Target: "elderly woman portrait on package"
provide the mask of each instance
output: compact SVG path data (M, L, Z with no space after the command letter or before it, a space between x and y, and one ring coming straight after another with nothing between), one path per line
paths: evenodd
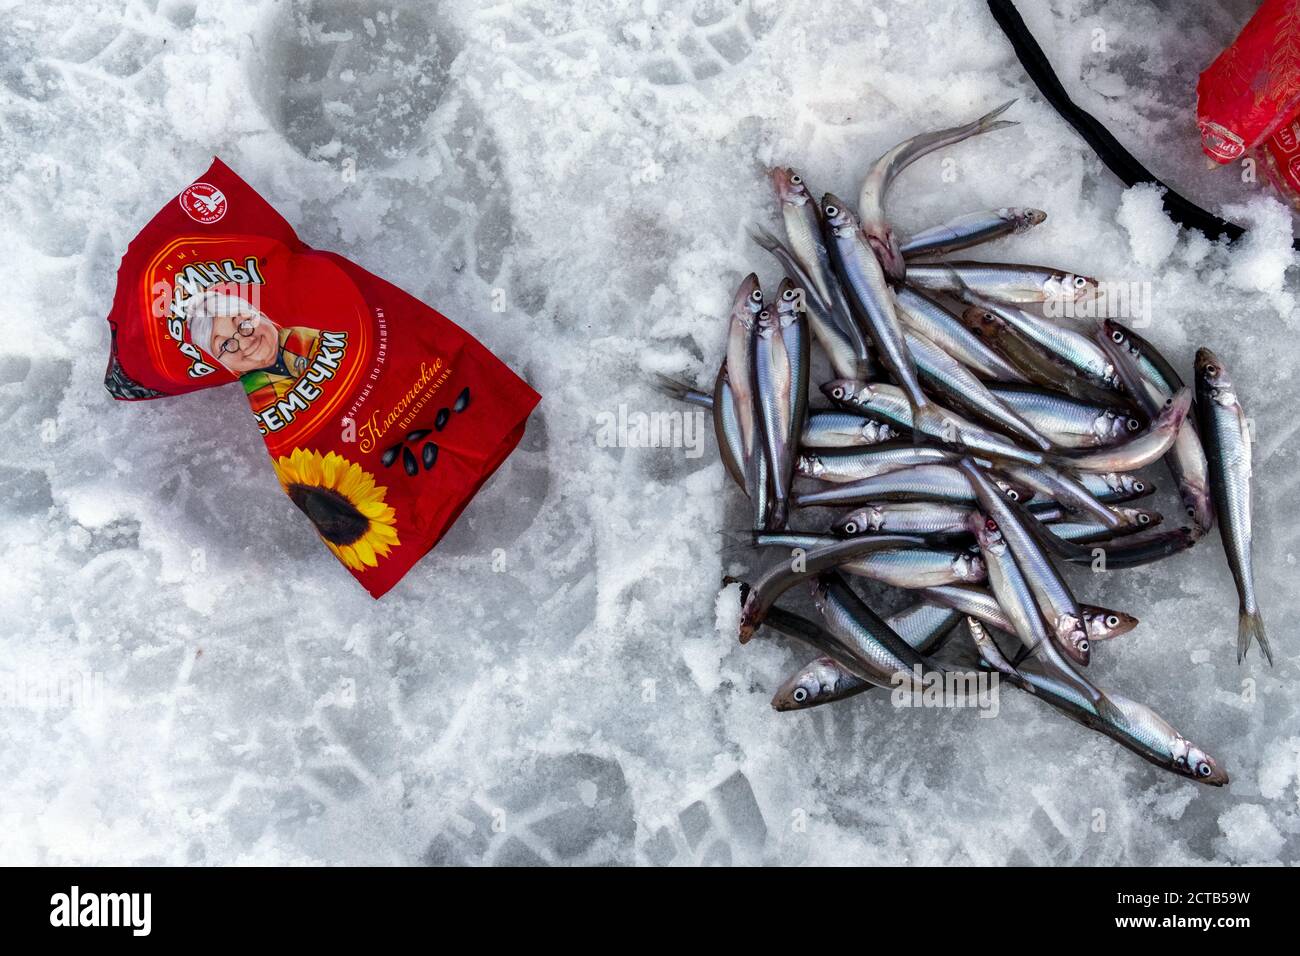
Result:
M310 366L320 346L320 330L303 327L280 327L256 307L237 295L208 291L188 309L187 322L191 342L239 377L255 413L263 410L288 393Z

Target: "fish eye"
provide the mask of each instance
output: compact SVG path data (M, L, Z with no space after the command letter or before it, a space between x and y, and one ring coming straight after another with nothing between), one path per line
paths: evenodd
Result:
M854 534L857 530L857 526L855 522L849 522L845 524L844 529L848 534Z
M1205 373L1210 376L1216 376L1218 373L1218 369L1213 365L1207 365L1205 368Z
M790 182L794 185L802 185L803 181L801 176L797 174L793 174L790 178Z
M1123 333L1122 333L1117 330L1111 333L1111 337L1114 342L1118 343L1122 343L1124 339Z
M1198 764L1197 772L1200 776L1205 777L1209 776L1212 771L1209 765L1205 763Z
M1126 421L1126 426L1129 431L1137 431L1140 427L1140 423L1137 419L1129 417Z
M1195 517L1195 508L1189 505L1186 509L1186 514L1190 517Z
M1088 280L1084 277L1080 276L1076 276L1074 279L1074 284L1076 288L1083 288L1088 284Z
M1077 649L1082 653L1088 652L1090 646L1089 642L1085 639L1078 642Z
M1105 619L1105 624L1109 627L1113 628L1118 626L1120 622L1118 617L1115 615L1108 615Z
M801 703L807 699L809 693L803 688L796 688L792 695L794 702Z
M1144 491L1146 487L1144 483L1140 481L1135 481L1133 484L1133 489L1138 492Z
M1143 513L1138 515L1138 523L1144 525L1150 523L1150 518L1147 514Z
M762 303L762 293L760 289L755 289L750 295L750 300L757 303Z
M838 208L832 205L825 206L825 214L830 217L836 217L839 213Z
M996 531L998 527L996 521L990 517L986 518L985 527L989 532Z
M832 391L833 398L841 399L845 397L845 391L843 387L836 386Z
M787 289L783 294L783 299L786 301L791 301L795 299L797 294L794 289Z
M1014 501L1019 501L1020 497L1019 493L1013 489L1008 489L1006 493L1009 498Z

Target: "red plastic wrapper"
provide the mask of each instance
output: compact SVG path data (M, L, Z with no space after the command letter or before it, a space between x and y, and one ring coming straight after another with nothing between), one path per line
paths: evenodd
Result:
M1271 179L1289 200L1293 206L1300 207L1300 113L1283 123L1267 138L1265 148L1267 164L1266 168Z
M438 542L481 486L516 446L540 396L474 338L424 303L337 254L311 249L263 198L220 161L160 210L132 242L122 260L110 322L112 341L105 385L116 400L154 399L237 382L242 386L282 487L313 523L325 544L374 597L380 597Z
M1261 143L1300 109L1300 3L1295 0L1266 0L1234 41L1201 75L1198 84L1198 123L1205 153L1220 163L1233 162Z

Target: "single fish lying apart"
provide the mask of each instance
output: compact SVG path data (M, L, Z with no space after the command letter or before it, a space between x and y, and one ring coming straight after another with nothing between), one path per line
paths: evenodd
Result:
M1049 266L941 258L1040 226L1047 214L1019 207L968 213L899 241L885 214L885 196L900 171L927 154L1013 123L998 118L1006 105L969 124L915 136L885 152L866 174L856 212L830 192L817 203L800 173L785 166L771 171L785 240L758 226L750 234L777 259L786 276L769 299L752 273L739 284L727 321L725 355L708 392L662 376L655 386L663 393L711 412L725 470L748 497L752 524L742 543L778 558L741 589L740 642L749 642L764 626L807 645L816 655L779 685L771 703L779 711L798 711L854 697L875 687L916 687L947 679L1004 680L1164 769L1204 784L1225 785L1229 777L1215 760L1148 707L1100 687L1084 673L1095 653L1120 653L1125 642L1107 643L1139 625L1132 614L1080 601L1062 563L1108 572L1164 560L1194 545L1217 522L1239 600L1238 661L1255 641L1271 664L1252 566L1250 435L1238 395L1221 362L1206 348L1196 355L1194 389L1186 387L1164 354L1113 319L1081 320L1067 306L1100 296L1102 285L1086 275ZM1163 526L1160 512L1122 504L1154 493L1155 485L1141 470L1164 460L1191 526ZM911 603L893 615L880 616L855 588L865 581L869 592L905 591ZM972 673L935 658L961 644L987 671ZM776 603L809 591L818 617L811 619ZM832 407L808 407L815 383ZM1019 646L1009 658L1002 648L1009 639Z

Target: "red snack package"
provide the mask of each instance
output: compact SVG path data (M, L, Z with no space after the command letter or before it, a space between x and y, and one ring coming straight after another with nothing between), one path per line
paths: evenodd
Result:
M339 255L309 248L264 199L218 159L206 173L161 210L132 241L121 263L110 323L113 342L104 384L116 400L152 399L230 383L242 384L284 491L313 523L327 546L375 598L384 594L438 542L481 486L515 447L540 396L470 335L433 309Z
M1220 163L1232 162L1260 143L1300 108L1300 3L1295 0L1266 0L1237 37L1201 75L1198 82L1198 120L1204 152Z
M1300 114L1296 114L1276 129L1266 141L1264 150L1266 163L1265 168L1273 182L1293 206L1300 206Z

